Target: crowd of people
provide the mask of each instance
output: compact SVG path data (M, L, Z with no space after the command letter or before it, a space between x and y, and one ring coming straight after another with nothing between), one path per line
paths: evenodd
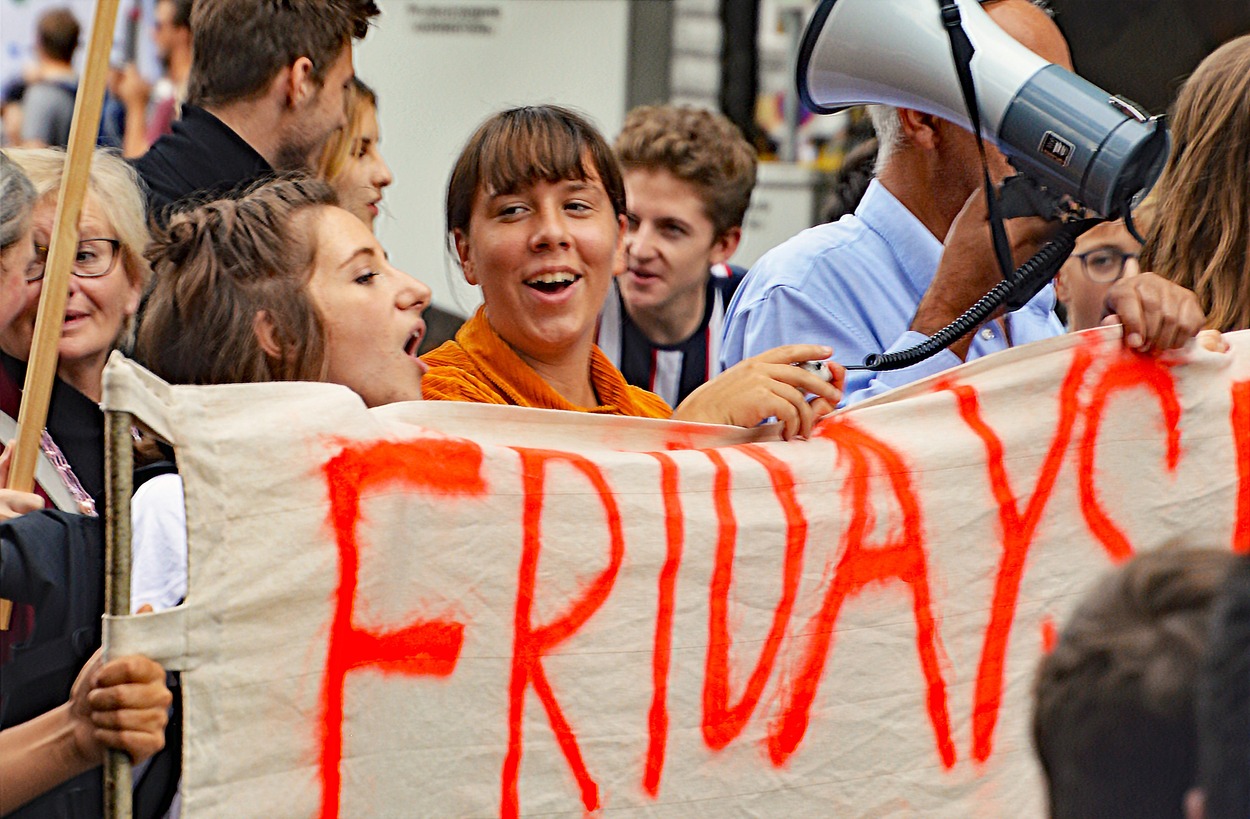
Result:
M583 114L555 105L514 108L491 115L471 136L452 167L446 193L447 242L467 281L481 289L482 305L444 344L420 356L431 290L392 265L372 230L392 174L381 153L377 95L353 74L352 50L379 11L373 0L158 1L158 26L169 77L155 95L135 75L120 76L115 91L126 107L124 151L96 150L81 215L57 366L36 492L0 491L0 596L15 603L0 649L0 814L96 815L102 789L97 767L106 747L151 760L135 780L147 816L177 811L177 751L158 753L177 721L177 678L141 656L99 660L104 504L102 376L108 354L121 348L169 383L198 385L318 380L347 386L369 407L414 400L460 401L747 426L776 419L785 439L803 439L833 409L1012 346L1110 323L1123 324L1124 346L1147 355L1182 347L1200 335L1215 350L1221 333L1250 328L1250 59L1250 35L1231 40L1205 60L1179 93L1173 124L1173 149L1156 191L1134 216L1145 245L1120 221L1086 232L1053 285L923 363L887 375L846 369L869 353L897 350L929 337L976 301L998 278L975 139L957 125L918 110L876 107L875 170L847 188L844 217L804 232L765 254L748 272L731 265L755 181L756 153L722 114L665 104L634 109L612 145ZM1136 559L1096 589L1062 634L1037 679L1035 733L1053 816L1250 816L1250 688L1245 559L1217 550L1168 550ZM65 160L53 131L0 154L0 411L17 417ZM137 445L131 609L138 612L175 607L187 594L187 546L182 484L169 448L144 440ZM1072 68L1064 37L1044 10L1029 0L987 0L985 9L1003 29L1047 60ZM25 93L21 134L58 119L49 113L79 34L49 14L45 72ZM1053 221L1025 216L1007 224L1017 264L1055 234ZM991 150L990 173L999 182L1012 172L1004 156Z

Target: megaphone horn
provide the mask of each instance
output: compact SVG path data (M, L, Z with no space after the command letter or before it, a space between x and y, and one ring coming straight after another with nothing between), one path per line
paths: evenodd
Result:
M997 26L975 0L956 0L964 29L975 50L971 65L981 116L982 133L1002 150L1017 169L1057 194L1065 194L1107 218L1119 217L1148 191L1162 171L1170 141L1161 120L1147 118L1129 104L1027 49ZM802 102L818 113L832 113L859 104L884 104L921 110L971 129L938 0L820 0L804 33L797 61L797 85Z

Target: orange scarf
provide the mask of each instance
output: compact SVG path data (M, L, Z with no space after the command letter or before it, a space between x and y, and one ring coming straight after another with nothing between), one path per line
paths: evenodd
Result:
M591 381L596 395L602 403L596 407L576 406L565 399L544 381L488 324L483 308L477 312L458 332L454 338L421 358L430 368L421 381L423 399L488 403L613 415L668 419L673 411L658 395L628 384L597 346L593 347L590 368Z

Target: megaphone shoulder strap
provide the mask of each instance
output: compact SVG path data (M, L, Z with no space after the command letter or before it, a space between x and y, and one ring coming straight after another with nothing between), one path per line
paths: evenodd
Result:
M976 51L963 28L957 0L937 0L941 11L943 26L950 40L952 55L962 94L970 119L980 158L994 249L1003 279L1010 278L1014 266L997 196L988 169L988 161L981 129L981 119L970 62Z

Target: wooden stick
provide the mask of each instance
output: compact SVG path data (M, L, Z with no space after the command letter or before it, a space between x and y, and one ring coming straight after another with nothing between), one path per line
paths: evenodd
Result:
M108 411L105 415L106 495L105 610L111 617L130 614L131 566L131 520L130 503L133 485L133 460L132 415L126 412ZM132 819L132 767L128 756L123 752L110 749L107 753L104 766L105 819ZM103 632L105 660L113 659L109 628L107 622Z
M76 96L65 167L58 196L56 213L18 419L18 434L9 473L8 488L29 493L33 489L35 465L42 432L45 427L51 390L57 367L57 356L72 265L77 249L79 217L86 191L90 164L98 132L109 59L119 0L97 0L83 77ZM0 630L8 628L11 610L11 601L0 600Z

